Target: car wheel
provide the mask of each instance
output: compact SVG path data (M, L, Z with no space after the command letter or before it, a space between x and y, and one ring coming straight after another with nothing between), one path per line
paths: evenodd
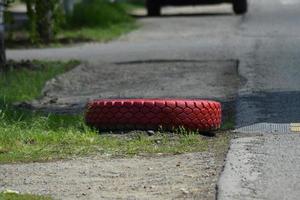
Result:
M155 0L147 0L146 4L148 16L160 16L161 12L161 7L159 1Z
M233 0L233 9L235 14L240 15L244 14L246 13L248 9L248 5L247 0Z

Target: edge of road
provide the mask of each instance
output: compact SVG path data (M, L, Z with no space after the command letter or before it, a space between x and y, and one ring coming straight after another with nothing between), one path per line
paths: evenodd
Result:
M217 183L216 192L216 199L221 200L230 200L271 199L284 199L295 200L299 199L300 191L300 186L299 182L300 178L300 159L300 134L295 133L291 134L285 133L287 134L267 134L255 135L251 137L242 137L232 139L222 172Z

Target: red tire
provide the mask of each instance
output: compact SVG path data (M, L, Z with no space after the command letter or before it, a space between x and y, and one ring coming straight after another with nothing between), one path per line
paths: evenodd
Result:
M93 127L104 130L137 129L145 130L146 129L155 129L162 127L165 129L171 129L180 127L184 127L191 130L206 131L217 130L221 125L221 104L215 101L197 100L164 99L115 99L111 100L95 100L88 103L85 118L87 124Z

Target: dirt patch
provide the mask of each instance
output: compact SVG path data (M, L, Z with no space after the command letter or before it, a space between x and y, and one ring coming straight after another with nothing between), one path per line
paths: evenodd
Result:
M224 152L221 156L210 152L203 152L169 156L160 155L148 157L120 158L112 158L108 156L99 156L84 158L77 158L73 160L52 162L53 163L41 163L19 164L0 165L0 190L11 189L26 193L46 195L50 195L56 199L215 199L215 186L223 164Z

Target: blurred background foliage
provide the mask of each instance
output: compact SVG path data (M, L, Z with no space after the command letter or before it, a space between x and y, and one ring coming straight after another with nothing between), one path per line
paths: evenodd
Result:
M67 15L67 23L66 25L72 28L77 27L105 27L113 24L126 22L132 20L132 19L126 12L123 5L119 3L111 3L107 1L103 0L85 0L75 5L73 11L70 15Z
M26 7L26 14L27 18L26 23L16 35L15 30L8 28L7 36L11 42L17 36L21 35L32 44L48 44L57 41L58 37L62 35L75 37L73 36L77 34L70 34L70 31L74 31L78 30L80 33L80 37L86 36L85 40L101 38L105 38L103 40L109 39L133 28L134 18L128 14L129 10L136 7L140 7L144 5L144 0L15 0L12 5L21 4ZM11 25L15 23L13 14L10 12L5 12L5 20L8 27L14 27ZM99 37L96 32L101 32ZM103 31L108 29L110 30L103 33ZM109 37L110 31L112 36L113 37ZM96 29L96 31L91 29L91 28ZM94 34L91 36L91 31Z

